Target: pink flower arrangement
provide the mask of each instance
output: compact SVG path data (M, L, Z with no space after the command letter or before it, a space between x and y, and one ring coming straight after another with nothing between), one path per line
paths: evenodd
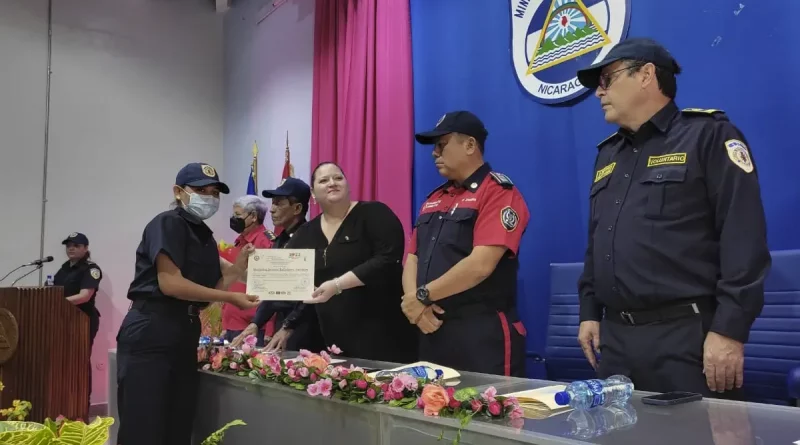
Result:
M523 411L514 397L498 396L495 388L490 387L479 393L475 388L456 389L452 387L445 388L440 381L416 378L408 374L398 374L389 379L374 380L363 369L352 365L348 367L331 364L331 354L337 355L343 353L335 344L317 354L302 349L298 357L286 360L276 354L260 352L255 346L255 338L248 338L239 352L226 347L208 346L198 348L198 364L201 369L213 372L230 372L257 380L264 380L286 385L316 397L336 398L353 403L384 403L394 407L423 410L424 415L461 418L463 427L473 417L478 416L490 419L510 419L513 427L522 427Z

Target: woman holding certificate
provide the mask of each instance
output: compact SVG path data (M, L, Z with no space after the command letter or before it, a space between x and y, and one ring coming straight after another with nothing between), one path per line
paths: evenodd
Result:
M120 426L118 444L190 445L197 390L197 348L200 331L199 311L210 302L218 301L232 304L244 310L257 306L257 297L225 290L243 275L252 246L246 246L233 265L222 266L212 231L204 222L218 211L220 193L229 193L228 187L220 181L214 168L208 164L192 163L179 170L172 192L175 198L175 208L159 214L147 224L136 252L135 275L127 294L132 303L123 321L117 337L117 359L118 407Z
M298 229L286 247L293 249L312 249L316 250L315 265L315 289L311 304L300 304L286 319L281 330L273 338L267 348L282 349L296 324L310 311L316 311L321 331L327 345L335 344L349 357L409 363L416 360L417 335L398 307L398 302L403 294L401 282L405 237L401 222L389 207L379 202L359 202L351 200L348 182L339 166L329 161L316 166L312 174L312 194L323 213Z

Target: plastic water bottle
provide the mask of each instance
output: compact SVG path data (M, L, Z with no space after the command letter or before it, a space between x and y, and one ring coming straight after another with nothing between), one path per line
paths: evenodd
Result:
M594 379L590 380L572 382L562 391L555 394L555 402L561 406L569 406L576 410L585 410L601 406L607 406L613 404L626 404L631 397L633 389L633 385L630 379L622 375L614 375L605 380Z
M566 435L580 439L586 440L602 436L611 432L631 428L637 421L637 412L629 402L624 404L615 404L608 406L602 406L592 410L576 410L571 412L567 420L570 426L570 432Z
M415 378L420 378L432 380L438 379L442 377L443 373L441 370L435 369L425 366L414 366L397 370L389 371L381 371L376 374L375 379L381 381L390 381L397 375L402 373L409 374Z
M52 286L54 285L54 281L52 275L47 275L45 283L45 286Z

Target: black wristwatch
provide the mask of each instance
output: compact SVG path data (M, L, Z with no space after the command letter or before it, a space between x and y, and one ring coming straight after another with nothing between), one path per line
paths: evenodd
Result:
M420 286L416 292L416 296L419 302L426 306L430 306L433 302L430 299L430 291L424 286Z

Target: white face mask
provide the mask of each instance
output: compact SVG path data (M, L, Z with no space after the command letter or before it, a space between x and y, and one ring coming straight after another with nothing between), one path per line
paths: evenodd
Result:
M188 204L183 207L189 212L202 220L206 220L215 214L219 210L220 201L218 197L201 195L196 193L186 192L190 195L190 200Z

